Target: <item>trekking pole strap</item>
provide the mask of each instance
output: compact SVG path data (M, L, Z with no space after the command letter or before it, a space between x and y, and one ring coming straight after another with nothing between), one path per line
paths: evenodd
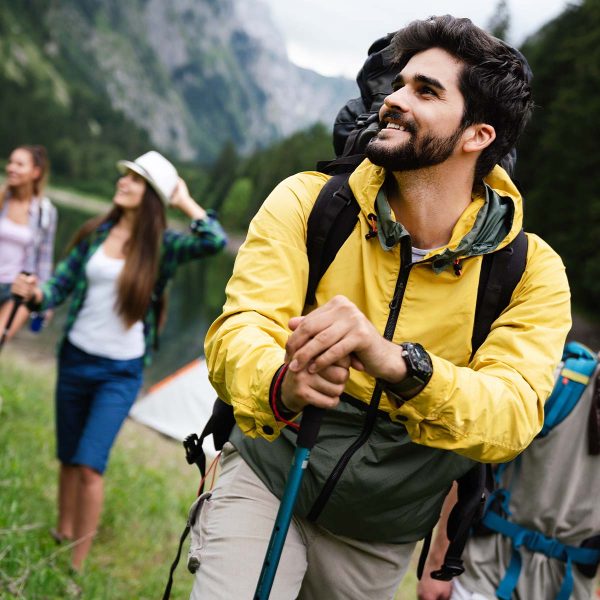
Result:
M486 527L511 539L513 549L510 563L506 573L495 593L500 600L510 600L515 589L521 572L522 558L519 549L523 546L532 552L539 552L550 558L566 562L566 570L557 600L568 600L573 589L572 563L587 565L595 564L600 561L600 550L593 548L585 548L565 544L556 539L546 536L539 532L509 521L491 510L487 510L482 522Z
M173 582L173 576L179 562L181 556L183 544L195 523L197 519L198 515L202 508L203 502L211 497L211 492L207 492L198 497L198 498L192 506L189 512L187 522L181 536L176 556L170 568L168 581L163 595L162 600L169 600Z
M162 600L169 600L172 586L173 584L173 576L179 562L181 556L182 548L184 542L188 535L190 531L190 525L187 523L185 528L181 535L179 545L176 556L170 568L169 574L169 578L163 595Z

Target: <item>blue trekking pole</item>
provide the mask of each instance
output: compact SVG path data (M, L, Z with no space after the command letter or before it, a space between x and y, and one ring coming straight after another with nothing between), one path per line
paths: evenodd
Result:
M271 536L254 596L254 600L268 600L293 513L295 504L304 473L308 465L311 450L314 446L319 430L323 414L323 410L310 405L303 410L302 420L298 434L296 448Z

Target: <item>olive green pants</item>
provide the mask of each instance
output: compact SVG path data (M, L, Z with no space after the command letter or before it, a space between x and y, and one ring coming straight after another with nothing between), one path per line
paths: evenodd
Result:
M205 500L192 531L192 541L190 551L191 563L199 564L191 597L194 600L252 600L280 502L264 485L249 467L232 445L227 443L221 458L221 473L210 498ZM414 545L365 542L335 535L319 526L294 516L289 530L270 596L270 600L329 600L392 599L401 579L408 568Z

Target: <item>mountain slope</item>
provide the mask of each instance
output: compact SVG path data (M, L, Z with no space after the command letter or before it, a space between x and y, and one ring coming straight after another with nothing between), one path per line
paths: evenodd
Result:
M148 135L154 145L173 156L187 160L211 161L226 141L232 141L241 152L246 152L320 121L330 124L344 101L356 93L355 83L345 79L324 77L289 63L281 37L271 20L267 7L258 0L127 0L37 0L36 11L19 10L8 0L0 0L0 7L12 16L8 39L4 40L2 76L14 79L15 63L35 89L39 85L59 110L72 110L73 86L94 96L110 110L119 113ZM99 132L98 119L90 113L90 133ZM36 58L19 64L19 57L25 53Z

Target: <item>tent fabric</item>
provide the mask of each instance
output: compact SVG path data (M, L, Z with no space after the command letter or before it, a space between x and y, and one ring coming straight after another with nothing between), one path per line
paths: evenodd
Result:
M209 382L206 362L202 359L196 359L151 387L147 394L134 403L129 414L131 418L164 434L182 442L188 435L201 432L211 415L214 401L217 395ZM207 455L216 454L211 435L205 440L204 449Z

